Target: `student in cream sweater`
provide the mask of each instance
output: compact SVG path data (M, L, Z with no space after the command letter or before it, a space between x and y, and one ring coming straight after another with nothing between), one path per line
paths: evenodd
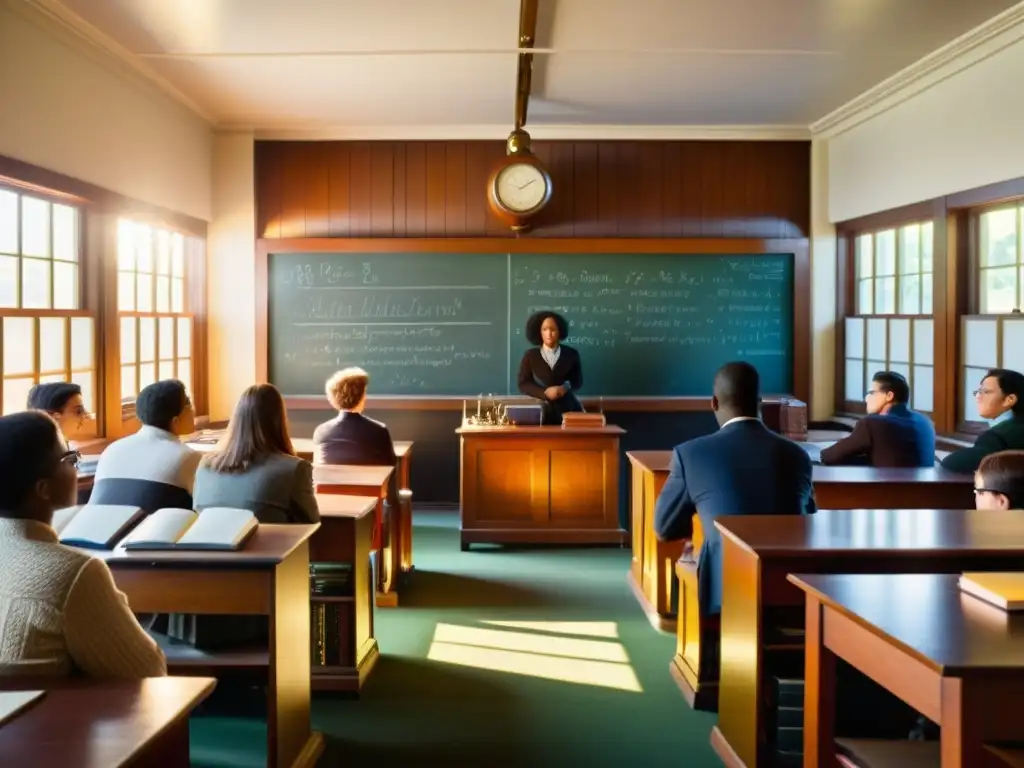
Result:
M166 661L160 649L135 620L124 595L118 591L108 566L101 560L59 544L51 523L54 510L75 503L79 452L69 449L54 419L38 410L0 417L0 676L27 675L65 675L76 671L94 677L131 679L166 675Z

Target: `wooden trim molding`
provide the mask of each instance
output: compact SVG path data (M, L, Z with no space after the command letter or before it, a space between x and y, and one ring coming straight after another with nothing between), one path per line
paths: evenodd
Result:
M811 284L809 246L807 239L709 238L674 239L670 238L536 238L496 237L492 238L432 238L424 239L402 238L301 238L257 240L255 285L256 349L256 373L258 381L267 381L269 367L268 290L268 258L270 253L306 252L311 253L557 253L647 254L652 253L696 254L723 254L793 253L794 257L794 350L793 393L782 393L795 396L810 407L811 313ZM654 411L694 411L707 409L707 398L603 398L606 409L613 401L617 410ZM461 408L462 398L371 398L370 407L437 409ZM287 397L286 401L293 408L327 409L326 402L316 398Z

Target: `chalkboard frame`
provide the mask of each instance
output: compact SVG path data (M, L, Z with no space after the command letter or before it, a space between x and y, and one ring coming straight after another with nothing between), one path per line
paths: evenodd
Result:
M794 396L810 406L811 319L809 243L807 239L717 238L533 238L527 237L493 238L298 238L257 240L255 277L256 371L258 381L267 382L269 366L269 333L268 300L270 255L280 253L460 253L543 253L560 254L603 253L607 254L748 255L784 253L793 255L794 288L793 329L793 392L763 394L766 399L779 396ZM704 411L709 407L707 397L583 397L584 405L611 411L657 412ZM464 399L460 396L415 397L370 395L367 405L371 408L405 410L460 410ZM326 398L286 396L287 407L302 410L329 410Z

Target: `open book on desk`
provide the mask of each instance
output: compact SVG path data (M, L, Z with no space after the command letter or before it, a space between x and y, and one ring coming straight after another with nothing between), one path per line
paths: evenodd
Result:
M144 510L138 507L121 505L98 505L87 504L56 510L51 524L58 536L61 543L70 546L95 549L112 549L146 514Z
M150 516L122 542L126 551L181 549L240 550L258 527L258 521L253 512L249 510L221 507L210 507L199 513L189 509L171 508L160 509Z

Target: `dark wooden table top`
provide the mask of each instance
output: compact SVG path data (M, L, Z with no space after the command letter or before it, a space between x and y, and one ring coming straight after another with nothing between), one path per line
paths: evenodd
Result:
M803 590L851 619L872 633L899 647L943 676L959 676L965 673L1007 672L1014 669L1024 675L1024 614L1009 613L961 591L958 586L959 575L910 574L814 575L790 574L788 579Z
M377 498L366 496L353 496L337 494L315 494L321 518L358 518L375 511L377 503Z
M630 451L626 452L627 458L634 464L648 471L655 472L668 472L670 469L672 450L642 450L640 451Z
M822 510L808 516L744 515L719 517L714 523L724 537L761 556L777 557L805 555L819 557L824 553L872 556L878 550L902 550L902 556L915 555L934 557L946 554L960 558L974 554L1020 552L1024 558L1024 511L996 511L929 509L855 509L851 510Z
M43 697L0 727L0 765L42 768L113 768L129 764L145 746L182 719L213 690L216 683L212 678L192 677L161 677L128 682L98 681L26 680L10 685L4 680L6 690L48 690Z
M973 484L973 476L950 472L939 467L915 468L882 468L858 466L832 466L814 465L813 470L813 481L816 485L822 483L912 483L919 482L961 484Z
M105 560L111 568L135 567L206 567L248 568L273 566L281 562L289 556L318 529L320 524L261 524L242 550L236 551L188 550L133 551L117 548L112 551L85 549L79 551Z
M329 485L380 487L386 483L396 468L389 466L326 465L313 465L313 482Z

